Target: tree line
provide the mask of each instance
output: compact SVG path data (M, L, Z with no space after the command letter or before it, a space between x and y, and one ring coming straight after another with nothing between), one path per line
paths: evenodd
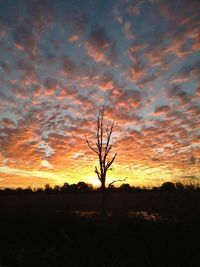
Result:
M76 184L69 184L65 182L62 186L57 185L53 186L46 184L44 188L30 188L32 187L24 188L19 187L17 188L8 188L0 189L0 193L1 195L8 194L18 194L16 195L25 194L54 194L77 193L96 193L101 192L102 188L95 188L90 184L83 182L79 182ZM174 182L164 182L161 186L151 187L153 188L131 186L127 183L123 183L118 187L113 186L115 185L111 185L105 189L108 192L114 192L118 193L123 192L127 193L136 192L169 192L196 191L200 191L200 187L192 184L186 185L180 182L172 183Z

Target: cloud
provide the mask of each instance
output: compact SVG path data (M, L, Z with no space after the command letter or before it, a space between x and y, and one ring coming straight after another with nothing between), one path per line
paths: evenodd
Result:
M27 2L26 0L27 16L26 18L25 16L25 22L36 31L36 32L41 33L44 31L48 30L52 27L54 20L55 14L54 10L55 12L54 5L53 7L52 2L39 0L36 1L32 0L28 0Z
M125 125L130 125L134 124L139 125L142 119L135 111L136 110L130 109L130 107L129 106L125 106L121 105L123 106L119 106L117 107L119 108L115 109L115 112L113 116L113 108L106 107L106 114L110 120L115 119L119 128L118 130L123 132L125 130L126 133L126 130L124 128ZM115 103L115 106L119 104Z
M171 108L170 107L166 105L161 105L163 106L156 107L155 112L154 110L154 115L160 115L164 114L169 111L170 111Z
M92 58L97 62L102 62L108 64L110 64L110 62L108 58L108 54L110 51L111 45L111 41L105 29L106 28L100 27L98 28L96 28L90 32L88 39L85 45L85 47L89 56Z
M58 83L57 79L48 78L44 81L45 93L47 95L54 95L58 87Z
M16 62L16 68L21 71L25 72L25 74L30 75L31 75L31 73L35 72L35 68L31 62L21 58L19 59L17 59Z
M102 78L100 82L100 85L99 86L102 91L105 91L113 89L114 85L115 87L115 82L113 78L113 75L110 73L105 73Z
M130 22L125 22L124 25L124 29L126 38L129 40L135 40L136 37L135 36L132 31L132 26Z
M177 76L182 78L186 77L199 78L200 74L200 61L197 61L192 64L186 64L183 66L181 68L177 74Z
M69 42L73 43L79 41L80 41L81 38L84 37L85 32L87 27L88 21L89 23L88 19L85 14L81 13L79 14L72 14L67 20L67 21L70 25L71 26L71 30L69 38L68 37Z
M130 109L134 109L139 108L142 102L142 94L140 91L132 89L124 89L119 87L115 87L109 96L111 102L115 104L118 108L122 107L126 108L126 110Z
M69 41L70 42L72 43L78 41L80 38L81 37L77 34L72 34L71 36L70 34Z
M62 59L62 67L63 65L62 71L67 75L71 77L75 77L74 76L78 75L78 69L76 65L73 61L69 56L64 56Z
M140 15L140 11L141 12L139 7L137 6L128 6L127 9L128 13L133 14L135 16L136 16Z
M2 128L10 128L8 129L16 128L16 127L15 123L11 120L7 118L3 118L0 122L0 126L2 126Z
M177 84L178 85L173 85L168 91L168 95L171 99L175 99L179 101L180 103L184 105L189 103L191 99L191 97L188 93L183 90L182 90L181 86Z
M198 87L197 87L196 91L196 95L199 96L200 96L200 86Z
M129 69L130 77L133 81L136 81L144 77L146 73L146 69L145 65L141 62L140 63L132 65Z
M81 13L77 15L72 15L70 18L70 22L74 31L77 33L82 34L86 29L86 27L88 23L89 22L87 16L83 13Z
M38 187L44 187L44 185L49 183L56 184L57 184L59 180L59 175L50 173L51 172L46 171L42 171L24 170L15 168L11 168L3 166L1 167L0 168L0 188L5 188L16 187L14 188L23 187L21 188L28 187L28 186L37 188ZM63 176L61 175L60 175L61 178Z
M114 20L120 24L124 23L123 22L123 20L118 7L115 7L113 11L114 16Z
M194 106L190 106L187 110L187 112L189 112L192 117L196 116L200 116L200 106L198 105L192 105Z
M139 88L143 87L146 87L147 86L154 81L159 77L157 73L151 73L153 74L148 74L144 76L137 81L137 85L141 87Z
M38 48L37 43L38 45L38 38L36 34L32 31L30 29L28 26L29 25L18 25L14 30L13 34L13 38L14 44L16 49L20 51L26 52L30 55L36 55Z

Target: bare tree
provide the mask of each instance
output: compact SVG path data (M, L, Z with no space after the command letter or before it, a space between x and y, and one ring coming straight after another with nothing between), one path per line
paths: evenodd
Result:
M113 163L117 155L117 153L116 153L110 157L109 157L111 153L112 148L111 139L114 127L114 121L112 122L110 126L109 125L105 126L104 123L104 105L100 110L98 114L97 120L96 137L96 142L93 146L88 140L87 136L85 136L88 147L95 153L96 153L98 157L99 167L95 166L95 172L97 175L101 183L101 187L102 191L105 191L106 187L106 177L108 170L112 170L111 166Z

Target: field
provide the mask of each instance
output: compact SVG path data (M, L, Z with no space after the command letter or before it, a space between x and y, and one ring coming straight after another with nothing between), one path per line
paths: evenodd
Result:
M107 217L103 218L98 212L101 204L101 196L99 192L71 194L46 194L0 195L0 267L21 267L42 266L46 267L67 266L114 266L119 267L124 266L166 266L200 266L199 246L200 234L200 192L154 192L109 193L107 197Z

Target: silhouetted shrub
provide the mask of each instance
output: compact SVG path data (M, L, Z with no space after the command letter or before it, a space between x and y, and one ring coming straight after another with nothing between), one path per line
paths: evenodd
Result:
M122 192L131 192L132 190L130 185L126 183L127 184L123 184L119 187L119 191Z
M54 192L53 191L53 189L48 183L47 185L46 183L44 192L49 194L50 193Z
M93 189L92 185L88 184L84 182L79 182L77 185L77 187L78 191L82 193L87 192L92 192L93 190Z
M54 193L60 193L61 189L61 187L57 185L55 185L53 189Z
M185 186L180 182L177 182L175 185L176 189L179 191L184 191L185 190Z
M171 182L165 182L165 184L164 182L160 188L161 191L170 192L174 192L176 189L175 184Z

